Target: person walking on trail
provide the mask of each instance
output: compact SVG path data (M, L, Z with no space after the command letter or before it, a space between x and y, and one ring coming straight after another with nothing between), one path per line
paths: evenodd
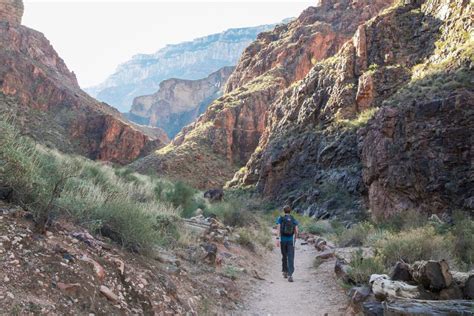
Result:
M293 282L294 264L295 243L298 232L298 221L290 214L291 210L290 206L285 206L283 210L285 215L278 217L276 222L277 226L277 247L281 247L282 261L282 267L283 277L288 279L289 282Z

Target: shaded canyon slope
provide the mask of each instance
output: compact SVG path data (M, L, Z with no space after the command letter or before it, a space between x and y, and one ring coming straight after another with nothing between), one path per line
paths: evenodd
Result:
M204 78L196 80L188 80L172 78L161 82L159 90L155 93L151 95L142 96L135 98L130 112L126 114L127 118L136 123L162 128L171 139L185 126L193 122L201 114L205 111L210 103L222 95L225 83L233 71L234 67L224 67Z
M166 46L153 54L140 54L135 56L130 60L120 65L115 72L99 85L85 89L90 95L110 104L122 112L128 112L135 97L152 94L158 90L162 81L171 78L194 80L203 78L225 66L235 66L242 52L261 32L272 29L276 24L251 27L231 29L218 33L195 39L191 41Z
M306 75L316 62L335 54L345 42L349 40L359 25L374 16L382 9L389 6L390 0L367 0L355 2L345 0L339 1L323 2L320 6L308 8L296 19L287 24L277 26L274 30L259 34L257 38L244 52L226 87L226 93L211 104L207 110L197 121L183 129L175 138L171 144L148 156L135 162L131 166L138 171L165 174L171 178L185 180L200 188L221 186L232 177L235 172L245 164L256 149L267 124L267 112L270 106L286 88Z
M3 115L11 117L24 133L45 144L56 147L65 152L81 154L90 158L126 164L158 147L163 146L167 139L163 131L157 129L143 128L130 123L111 107L92 98L79 88L75 75L70 71L43 34L21 25L23 6L21 1L13 0L0 0L0 109Z
M281 203L291 203L298 211L321 218L335 217L349 220L363 216L362 210L368 207L375 218L381 219L409 210L440 213L461 209L472 213L474 208L474 178L473 159L474 129L473 38L472 2L464 0L412 0L396 4L359 27L352 40L346 43L339 53L318 63L300 83L289 89L270 109L264 134L260 140L259 147L243 170L235 176L230 186L255 186L260 193Z

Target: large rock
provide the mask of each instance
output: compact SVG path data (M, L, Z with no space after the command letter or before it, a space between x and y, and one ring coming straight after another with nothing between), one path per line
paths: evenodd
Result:
M16 117L16 123L23 133L27 134L39 141L58 148L63 151L81 154L90 158L111 161L124 164L150 152L154 148L163 146L167 139L166 135L158 129L146 129L130 123L115 110L106 104L97 102L80 89L75 76L67 67L46 38L41 33L20 25L22 9L21 2L13 1L1 1L0 8L18 8L7 15L0 14L0 110L2 114ZM15 21L11 21L17 15Z
M185 126L192 122L205 111L210 103L222 95L224 85L234 69L233 67L224 67L204 78L196 80L170 79L161 82L159 90L154 94L145 96L141 96L134 99L131 111L126 115L129 119L137 123L161 128L172 138Z
M364 181L368 188L369 206L377 218L382 219L407 210L417 210L431 213L442 213L450 209L464 209L466 200L472 196L472 179L469 175L472 170L472 142L474 114L474 100L471 94L461 93L445 99L417 103L409 107L389 107L381 110L363 132L363 140L361 144Z

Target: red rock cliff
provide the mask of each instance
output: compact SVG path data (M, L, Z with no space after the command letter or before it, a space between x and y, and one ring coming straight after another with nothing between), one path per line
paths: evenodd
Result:
M167 139L164 133L147 131L126 121L117 111L105 104L99 102L90 97L80 89L74 74L70 72L64 62L57 54L46 38L40 33L20 25L22 11L22 1L1 1L0 6L0 92L7 96L15 97L17 106L13 108L2 102L0 109L16 116L20 126L33 137L40 141L44 141L66 151L78 153L93 159L98 159L121 163L127 163L147 153L154 147L162 146Z
M390 3L386 0L342 1L329 0L322 2L320 6L305 10L300 17L287 24L278 26L273 31L260 34L257 40L248 47L243 54L236 69L227 83L226 94L211 104L206 112L193 124L185 128L168 147L149 156L135 163L133 167L140 171L154 170L159 173L164 173L171 177L187 180L200 187L218 186L224 184L240 166L244 165L255 150L267 123L267 110L285 88L306 75L315 63L336 53L344 42L348 40L360 24L373 16ZM192 164L191 173L185 165Z
M289 203L297 210L320 218L335 217L352 221L369 208L378 220L408 210L418 210L433 213L450 212L456 209L472 210L474 206L472 180L473 91L471 82L473 41L468 34L473 31L472 6L467 0L415 0L396 5L359 27L353 38L332 58L319 62L303 80L272 105L268 115L267 127L259 143L259 150L254 153L245 169L236 175L231 186L253 185L265 196L283 203Z

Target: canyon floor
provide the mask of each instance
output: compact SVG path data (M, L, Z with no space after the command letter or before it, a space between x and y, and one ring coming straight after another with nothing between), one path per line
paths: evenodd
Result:
M335 259L326 260L317 267L313 266L317 251L313 246L304 244L298 239L295 251L295 265L294 282L290 283L281 276L281 257L279 248L275 248L265 258L266 273L263 280L255 284L253 290L249 291L244 301L243 308L235 315L269 315L273 316L280 315L345 315L348 305L347 297L335 278L334 269Z

